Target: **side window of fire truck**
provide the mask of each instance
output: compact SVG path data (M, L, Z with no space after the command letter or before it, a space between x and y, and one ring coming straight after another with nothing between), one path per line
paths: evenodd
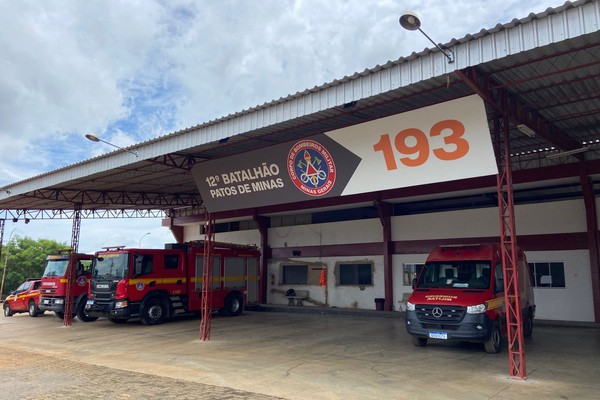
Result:
M168 254L164 256L164 268L167 269L177 269L179 266L179 256L176 254Z
M135 255L135 270L137 274L141 275L148 274L153 272L153 256L148 254L142 255Z
M92 260L80 260L78 263L78 267L77 272L78 270L78 275L86 274L91 272Z

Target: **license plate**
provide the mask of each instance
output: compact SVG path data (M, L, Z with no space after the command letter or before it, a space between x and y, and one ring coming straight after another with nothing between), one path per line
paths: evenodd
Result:
M429 338L438 339L448 339L447 333L445 332L429 332Z

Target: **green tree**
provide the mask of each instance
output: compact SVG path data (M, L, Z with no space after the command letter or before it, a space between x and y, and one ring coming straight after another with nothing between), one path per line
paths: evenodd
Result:
M39 278L43 273L46 264L45 260L48 254L57 254L58 250L68 248L68 244L46 239L41 239L35 240L28 237L22 237L16 236L7 243L3 245L2 252L2 256L0 260L0 277L5 274L4 289L0 297L5 298L8 293L18 287L26 278ZM6 273L4 274L4 270L6 265Z

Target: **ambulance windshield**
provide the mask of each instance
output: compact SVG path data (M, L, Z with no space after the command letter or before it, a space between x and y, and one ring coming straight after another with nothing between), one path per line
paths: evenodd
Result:
M482 261L470 261L434 262L429 262L424 266L417 283L416 288L431 288L486 289L490 287L490 278L491 266L490 262Z

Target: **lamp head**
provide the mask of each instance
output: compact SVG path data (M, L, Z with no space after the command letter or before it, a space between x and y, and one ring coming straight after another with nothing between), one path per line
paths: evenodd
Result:
M95 142L99 142L100 140L95 134L91 133L88 133L84 136L89 140Z
M412 12L405 12L399 19L399 24L405 29L412 31L416 30L420 28L421 24L420 20L418 16Z

